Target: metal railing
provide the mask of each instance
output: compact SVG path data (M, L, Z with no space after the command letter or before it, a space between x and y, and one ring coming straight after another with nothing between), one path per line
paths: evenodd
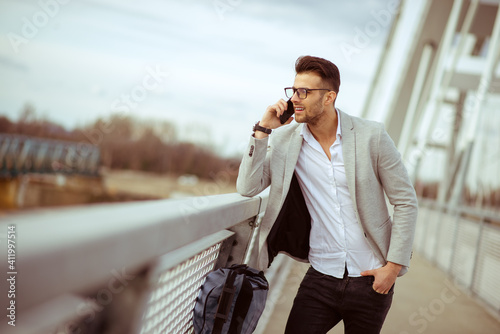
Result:
M200 287L206 275L216 268L234 263L245 263L251 260L251 250L268 198L267 192L252 198L231 194L183 199L97 205L59 209L39 210L2 217L0 224L1 270L9 280L2 279L0 300L7 315L0 324L0 333L192 333L192 311ZM464 208L454 208L421 199L419 219L414 248L451 276L467 290L478 298L496 315L500 314L500 289L496 281L500 273L500 231L498 214ZM289 261L276 261L266 275L280 281L290 265ZM273 303L267 303L266 314L272 314ZM275 294L279 284L270 283Z
M33 173L63 173L91 175L97 175L100 161L100 150L96 147L87 143L80 143L58 140L54 140L10 134L0 134L0 177L12 177L20 174Z
M1 264L2 273L11 277L11 281L2 280L2 310L15 305L0 324L0 333L192 333L192 311L200 287L206 275L215 268L233 263L241 263L248 258L260 220L267 203L267 192L252 198L231 194L181 199L113 204L101 204L83 207L41 210L3 217L0 224ZM10 288L15 295L7 294ZM7 246L12 250L7 254Z
M495 317L500 318L500 286L497 281L500 276L500 215L496 212L446 205L441 205L434 201L422 199L419 202L419 215L415 238L414 248L427 259L444 271L468 292L477 298Z

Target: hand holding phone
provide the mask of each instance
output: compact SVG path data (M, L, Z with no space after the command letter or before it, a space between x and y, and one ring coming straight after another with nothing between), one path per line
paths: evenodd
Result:
M293 103L290 98L287 102L288 107L282 115L280 115L280 123L283 124L294 114L294 108Z

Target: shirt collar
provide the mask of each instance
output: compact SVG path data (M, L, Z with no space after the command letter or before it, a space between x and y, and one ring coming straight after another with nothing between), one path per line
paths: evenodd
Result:
M310 142L311 139L314 139L315 141L314 137L310 131L307 124L304 124L304 125L301 130L300 135L308 142ZM337 108L335 108L336 114L337 112L338 124L336 133L336 137L338 138L342 138L341 125L341 117L340 113Z

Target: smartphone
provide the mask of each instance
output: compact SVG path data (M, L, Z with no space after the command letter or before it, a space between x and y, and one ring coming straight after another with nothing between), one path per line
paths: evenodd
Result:
M284 124L294 113L294 108L293 103L290 98L287 102L288 106L286 111L280 116L280 120L281 124Z

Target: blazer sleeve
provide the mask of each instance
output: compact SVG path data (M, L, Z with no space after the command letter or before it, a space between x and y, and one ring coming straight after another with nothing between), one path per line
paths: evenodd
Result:
M270 153L267 155L269 136L263 139L257 139L253 136L251 136L247 149L242 159L240 166L236 184L237 192L244 196L255 196L261 192L270 185L271 181L270 168Z
M410 261L417 217L418 205L415 191L402 160L401 156L387 132L386 132L382 125L379 134L379 145L377 169L380 181L389 200L394 209L392 228L389 250L387 256L387 260L401 265L408 266Z

